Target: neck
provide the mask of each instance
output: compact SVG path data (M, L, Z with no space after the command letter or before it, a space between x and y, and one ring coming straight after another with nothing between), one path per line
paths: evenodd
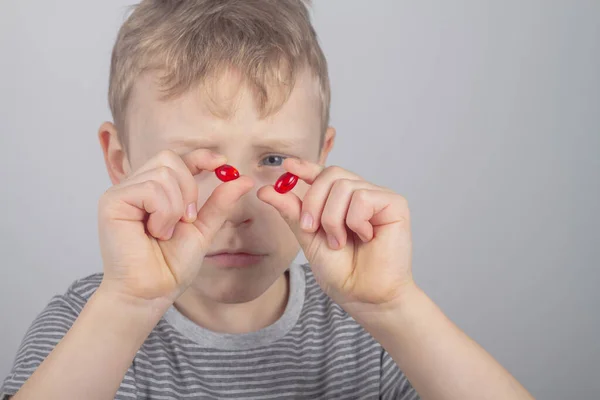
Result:
M186 317L198 325L214 332L236 334L254 332L273 324L282 316L286 307L289 295L289 272L285 272L271 286L267 291L257 298L249 302L237 304L227 304L216 302L199 295L190 288L180 296L174 306Z

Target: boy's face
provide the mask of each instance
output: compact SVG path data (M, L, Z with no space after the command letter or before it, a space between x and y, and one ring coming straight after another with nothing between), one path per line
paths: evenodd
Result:
M281 165L284 157L296 157L324 164L333 143L335 133L332 128L327 131L322 150L320 146L321 130L321 105L316 84L307 72L300 76L289 99L277 113L262 120L257 111L252 94L246 87L240 86L236 77L229 73L219 79L217 98L212 99L218 104L229 104L235 111L225 118L215 116L209 109L204 90L192 90L177 99L165 101L160 99L160 89L155 83L156 76L148 74L138 79L130 97L127 121L129 140L129 156L124 161L124 173L129 175L161 150L170 149L181 154L200 148L208 148L226 156L230 164L255 180L255 186L251 192L244 196L216 236L208 253L233 251L262 255L255 265L243 267L225 267L208 257L204 261L197 278L192 287L198 294L218 302L235 303L250 301L262 295L282 274L298 253L299 246L295 237L277 211L257 198L256 193L261 186L273 184L285 171ZM195 177L199 190L199 207L204 203L215 187L221 183L211 171L205 171ZM294 191L301 199L309 186L300 181Z

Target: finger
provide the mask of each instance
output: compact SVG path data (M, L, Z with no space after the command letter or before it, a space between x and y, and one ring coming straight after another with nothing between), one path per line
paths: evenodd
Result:
M211 194L207 200L198 212L197 218L194 224L198 229L204 238L206 244L210 242L226 220L240 198L251 190L254 185L254 181L249 176L242 176L238 179L220 184Z
M307 247L312 241L314 237L314 233L305 232L300 226L300 218L302 206L302 200L293 192L282 194L276 192L273 186L264 186L258 190L257 194L258 198L276 209L287 223L299 242L303 249L307 249Z
M373 189L375 186L365 181L345 179L338 179L333 185L322 212L321 223L323 229L326 233L329 246L333 249L343 248L346 244L347 238L347 228L353 229L347 225L346 220L353 194L356 190L363 189ZM364 240L360 230L357 234Z
M301 218L301 223L302 227L305 231L314 233L318 230L322 222L322 215L325 204L332 188L335 182L340 179L358 180L360 177L339 167L333 167L325 168L312 182L311 186L303 197L303 202Z
M312 185L317 178L325 171L334 175L340 175L348 179L363 180L360 176L354 173L337 166L332 166L325 168L324 166L301 159L291 157L286 159L285 158L283 165L285 170L297 176L307 183ZM381 190L393 193L393 190L379 185L375 185L371 183L371 185Z
M205 170L213 170L227 162L225 156L223 156L206 149L197 149L181 156L174 151L168 150L162 151L135 173L138 174L154 169L168 167L174 172L182 194L182 199L184 210L183 219L188 222L192 222L196 219L197 213L198 189L194 176Z
M174 169L178 169L182 162L193 176L205 170L213 170L226 162L226 157L207 149L197 149L188 153L181 155L172 150L163 150L158 153L137 170L134 173L134 175L162 166L168 166Z
M148 181L158 182L163 188L170 202L169 214L169 218L165 220L165 225L162 230L164 234L161 236L170 239L173 230L178 221L181 220L185 213L183 196L178 178L176 172L170 168L165 166L161 166L153 170L147 171L137 175L123 182L120 186L124 187L134 185Z
M283 165L284 169L289 172L297 176L302 180L309 184L313 184L314 181L325 168L325 167L319 164L304 160L296 158L291 157L284 160Z
M206 149L197 149L185 154L180 158L192 175L196 175L205 170L213 171L227 162L227 160L225 156Z
M155 181L148 180L143 182L125 186L117 186L107 191L101 198L100 211L99 217L117 221L144 221L147 217L146 229L150 235L156 238L167 240L164 230L164 226L167 225L170 215L171 203L162 185Z
M352 198L346 220L346 225L360 236L362 240L367 241L372 240L378 227L394 224L409 225L409 213L406 200L398 194L379 190L360 189L353 192Z

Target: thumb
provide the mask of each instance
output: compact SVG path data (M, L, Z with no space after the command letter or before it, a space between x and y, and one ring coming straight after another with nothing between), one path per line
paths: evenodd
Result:
M251 190L254 185L254 181L247 176L243 176L238 179L220 184L213 192L198 212L196 220L194 224L203 237L205 247L207 247L226 220L240 198Z
M286 221L299 242L303 250L306 251L316 235L315 233L307 232L300 228L300 218L302 207L302 201L297 195L292 192L290 192L283 194L277 193L272 186L265 186L257 191L258 198L276 209L285 221Z

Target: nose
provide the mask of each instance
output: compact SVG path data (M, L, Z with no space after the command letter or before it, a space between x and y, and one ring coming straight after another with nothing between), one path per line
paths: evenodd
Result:
M257 194L258 188L260 187L259 183L255 180L255 184L253 188L239 199L231 210L224 224L224 227L234 228L238 228L246 225L250 225L257 217L262 202L258 199Z
M245 225L250 225L255 218L252 214L251 210L247 204L249 203L246 198L251 195L252 192L245 194L241 199L240 198L234 207L230 212L226 220L222 226L232 228L237 228L241 227Z

